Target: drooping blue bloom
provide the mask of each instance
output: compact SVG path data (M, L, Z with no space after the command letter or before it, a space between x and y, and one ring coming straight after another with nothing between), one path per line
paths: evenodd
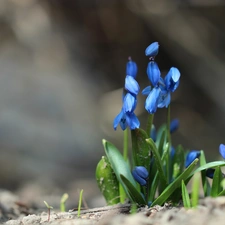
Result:
M136 107L137 103L137 99L136 96L135 96L128 92L124 97L123 102L123 110L126 114L128 112L130 113L134 111Z
M171 101L171 92L173 92L177 89L179 85L180 73L178 69L174 67L171 68L168 73L163 80L162 76L161 78L161 73L159 68L157 64L154 60L154 58L158 53L159 47L158 42L153 43L147 47L145 52L146 56L150 56L150 62L148 63L147 70L147 74L150 81L153 87L149 86L146 87L142 92L143 95L149 95L146 99L145 105L145 109L150 113L152 114L156 112L157 108L161 108L168 107Z
M160 77L161 72L160 71L158 66L156 62L152 61L151 60L148 64L147 69L147 74L149 79L154 87L158 84Z
M174 92L176 90L179 85L180 73L178 69L174 67L172 67L169 71L164 80L165 81L166 89L169 91Z
M206 176L212 179L213 179L214 174L215 170L216 169L210 168L206 170Z
M138 69L137 64L133 61L132 60L130 56L128 59L128 61L126 67L126 75L129 75L133 77L134 78L136 78Z
M141 166L138 166L134 168L132 172L132 174L134 178L139 184L143 186L146 185L148 176L149 175L147 169L145 167Z
M158 54L159 46L158 42L154 42L148 46L145 51L145 55L150 57L154 57Z
M177 119L173 119L170 123L170 133L174 133L178 128L179 126L179 120Z
M138 83L132 76L128 75L127 75L125 79L125 90L126 90L134 95L137 95L139 93L140 89L140 87Z
M140 123L137 117L133 112L129 113L130 112L124 113L123 108L120 113L115 117L113 124L114 130L116 130L117 126L120 124L121 129L124 130L128 127L132 130L133 130L140 127Z
M224 144L220 144L219 149L219 151L221 155L223 158L224 160L225 158L225 145Z
M187 154L185 162L185 166L186 168L197 158L199 158L201 153L199 152L201 151L193 150L191 151Z
M159 87L156 87L152 89L145 102L145 109L149 112L147 113L154 114L156 112L158 105L158 101L160 94L161 91Z
M133 77L135 74L137 70L137 68L135 68L134 64L129 64L129 66L127 66L127 69L133 76L129 75L126 76L125 81L125 92L127 93L123 93L123 99L122 97L123 103L122 108L120 112L115 118L113 124L114 130L116 130L117 126L120 124L121 129L124 130L128 127L132 130L133 130L140 127L140 123L137 117L134 112L135 109L137 104L137 94L139 93L140 89L138 82ZM133 60L132 63L134 63Z

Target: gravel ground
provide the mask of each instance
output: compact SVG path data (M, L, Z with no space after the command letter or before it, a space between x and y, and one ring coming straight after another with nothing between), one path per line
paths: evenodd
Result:
M164 206L157 206L150 208L139 208L136 214L130 214L130 204L111 206L82 210L80 217L78 218L76 210L71 210L68 212L63 213L55 211L52 211L49 220L47 212L39 212L18 201L18 197L12 194L11 192L2 190L0 193L0 220L1 224L14 225L44 224L61 225L90 225L94 224L105 225L116 225L120 224L125 225L168 225L186 225L192 224L201 225L215 225L215 221L219 225L223 225L225 220L225 197L211 198L207 198L203 199L199 202L199 206L195 209L186 209L183 207L173 207L169 204L165 204Z

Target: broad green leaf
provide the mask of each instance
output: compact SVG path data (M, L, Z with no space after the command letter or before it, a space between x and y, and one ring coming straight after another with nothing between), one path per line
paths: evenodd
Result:
M151 206L157 205L161 205L166 202L166 201L177 188L181 186L181 183L183 179L184 181L189 178L190 175L196 165L198 161L198 159L195 159L186 169L183 173L179 176L166 188L165 189L160 195L152 204Z
M222 171L221 173L220 167L217 167L215 170L213 177L212 187L211 190L211 194L210 192L211 197L217 197L220 192L222 191L221 182L223 178L222 175Z
M154 163L156 164L157 169L159 173L159 177L163 190L166 187L167 183L167 181L165 175L163 171L163 165L161 159L161 158L155 144L153 140L149 138L150 139L146 139L146 141L149 145L152 150L153 155L154 159Z
M150 146L146 143L146 140L148 137L147 133L142 129L134 129L136 130L131 130L132 142L132 154L134 161L135 165L133 166L144 166L147 170L149 169L151 154L151 150Z
M99 188L105 199L107 203L107 205L112 205L116 204L120 202L119 183L118 181L107 157L103 156L102 158L97 165L96 170L96 178Z
M190 208L191 206L190 198L185 184L183 180L182 181L182 186L181 184L182 190L182 197L183 203L185 208Z
M146 205L146 203L141 195L138 191L135 186L133 186L131 182L124 176L122 174L120 175L121 179L125 185L126 187L126 189L131 197L131 198L133 201L134 202L140 205Z
M120 152L114 145L107 141L103 139L103 144L105 151L107 157L117 178L119 182L120 182L128 196L129 197L131 198L125 185L123 181L122 180L120 175L122 175L135 187L136 187L136 183L130 171L130 169L127 162L124 159L121 153Z

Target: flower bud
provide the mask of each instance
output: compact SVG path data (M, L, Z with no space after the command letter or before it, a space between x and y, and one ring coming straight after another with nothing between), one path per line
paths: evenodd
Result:
M154 42L148 46L145 51L145 55L150 57L154 57L158 54L159 46L158 42Z
M187 154L185 164L186 169L196 158L199 158L201 153L199 152L201 151L194 150L192 151L191 151Z
M146 181L147 179L149 174L148 173L147 169L145 167L141 166L137 166L137 168L136 166L132 172L132 174L134 178L139 184L143 186L146 185L147 182Z

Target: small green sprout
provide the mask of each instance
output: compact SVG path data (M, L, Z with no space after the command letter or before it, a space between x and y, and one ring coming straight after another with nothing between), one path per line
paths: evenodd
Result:
M83 192L83 188L80 192L79 197L78 209L77 216L80 217L81 210L82 200Z
M64 193L62 197L61 196L60 207L61 212L65 212L66 210L65 206L65 202L66 202L69 196L67 193Z
M46 201L43 201L46 206L48 209L48 223L50 220L50 212L52 208L53 210L53 207L49 205Z

